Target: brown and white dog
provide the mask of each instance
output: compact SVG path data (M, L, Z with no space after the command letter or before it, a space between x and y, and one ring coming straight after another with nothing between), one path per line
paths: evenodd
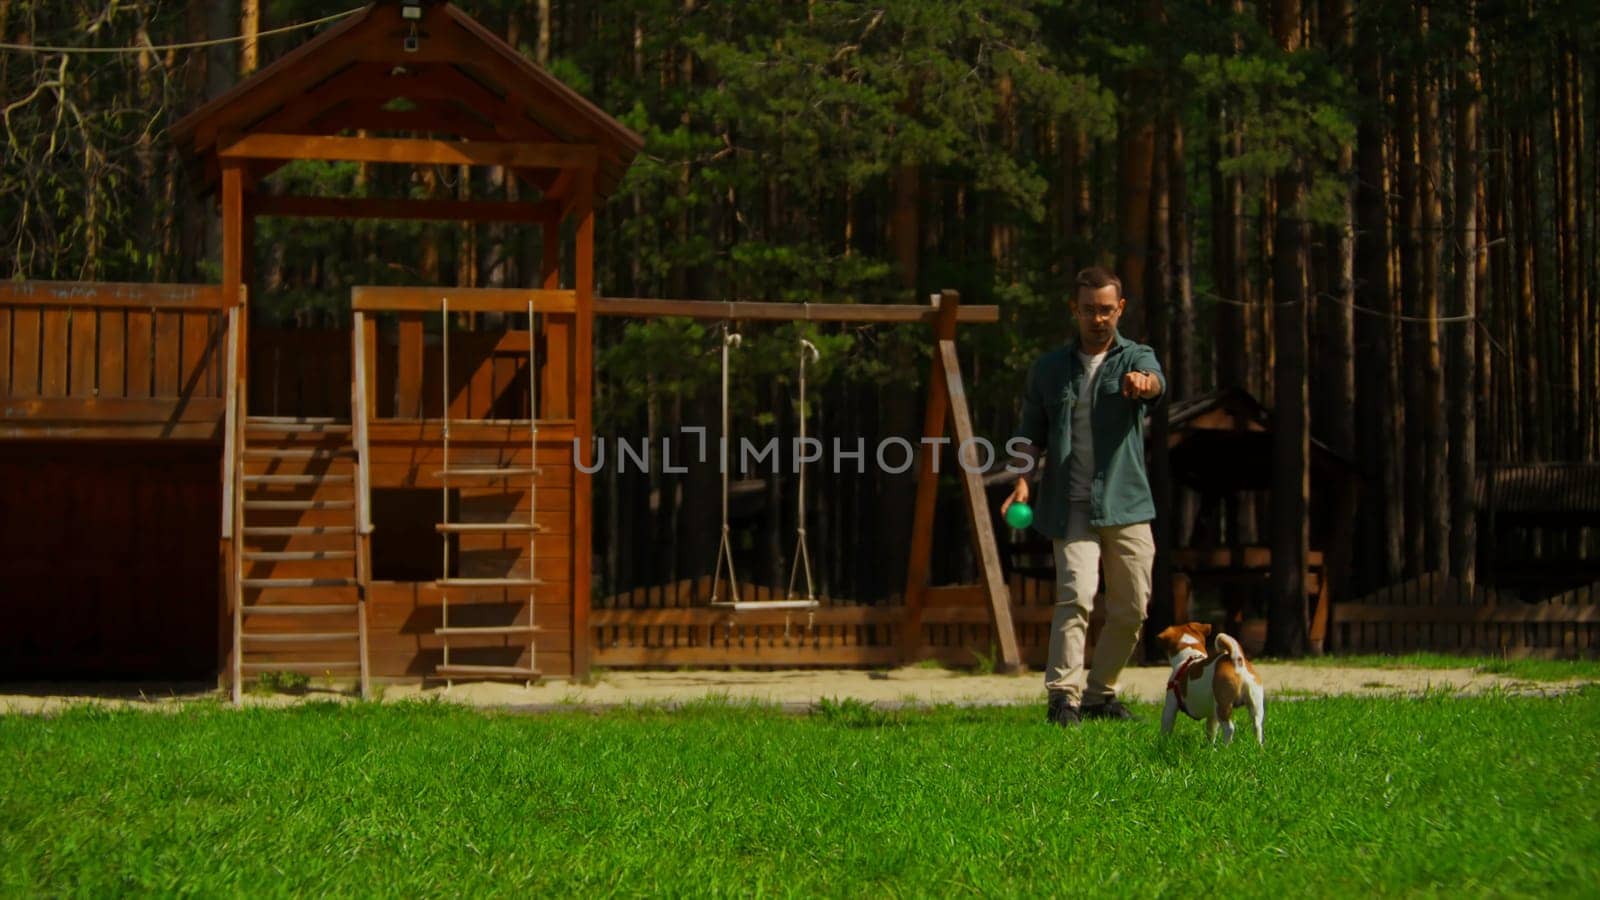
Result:
M1249 715L1259 744L1263 744L1264 688L1252 665L1246 660L1238 642L1226 634L1216 635L1216 652L1208 656L1204 648L1212 630L1211 625L1191 622L1166 628L1157 635L1166 650L1173 669L1167 687L1161 726L1163 734L1170 733L1180 711L1197 720L1205 720L1208 740L1214 741L1219 722L1226 743L1230 743L1235 733L1231 717L1234 708L1244 707Z

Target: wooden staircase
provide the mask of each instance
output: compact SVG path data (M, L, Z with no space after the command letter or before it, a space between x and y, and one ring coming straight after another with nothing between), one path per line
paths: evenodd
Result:
M244 421L238 453L237 547L233 690L236 703L245 679L263 672L291 672L359 680L363 698L368 694L366 622L358 531L357 492L359 462L349 423L323 418L249 417Z

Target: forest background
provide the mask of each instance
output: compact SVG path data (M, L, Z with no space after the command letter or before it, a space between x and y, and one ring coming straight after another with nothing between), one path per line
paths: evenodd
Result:
M463 8L647 140L624 184L601 210L596 285L603 296L919 303L943 288L1002 309L1001 325L966 327L960 343L977 430L1001 443L1014 427L1028 363L1069 337L1073 273L1087 264L1110 264L1126 283L1125 333L1157 347L1175 400L1239 386L1274 413L1274 490L1203 511L1194 493L1169 490L1164 453L1152 457L1167 547L1192 539L1271 544L1277 559L1297 559L1310 540L1308 505L1325 504L1306 474L1312 439L1349 461L1364 485L1355 512L1347 597L1429 571L1479 578L1481 471L1510 462L1600 459L1600 184L1596 178L1600 30L1589 2L1334 0L985 0L842 2L819 0L477 0ZM201 48L101 54L0 50L5 149L0 174L0 273L18 279L217 281L218 216L166 135L171 122L309 37L308 30ZM344 328L350 287L357 284L531 285L539 238L514 225L263 220L251 313L262 324ZM596 423L601 434L693 445L683 426L718 427L717 332L681 320L601 321L597 329ZM715 467L668 474L658 462L648 471L596 475L596 598L709 573L719 532ZM311 0L0 0L0 43L31 46L147 48L265 31L337 12ZM809 329L823 356L810 375L809 431L825 440L918 436L930 346L921 328ZM868 467L810 475L809 533L823 593L866 602L889 600L902 589L915 478ZM279 189L347 195L515 198L518 186L499 171L439 167L413 175L374 166L298 163L273 176ZM748 328L736 360L734 438L796 434L795 328ZM781 586L790 568L797 484L786 466L745 483L737 534L745 573ZM1273 575L1269 647L1289 654L1305 646L1303 572L1288 564ZM963 524L941 512L941 547L963 544ZM970 557L940 553L943 578L970 573Z

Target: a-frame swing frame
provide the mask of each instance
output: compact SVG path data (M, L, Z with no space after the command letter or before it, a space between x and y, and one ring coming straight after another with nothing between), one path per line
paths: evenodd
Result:
M595 298L595 315L629 317L683 316L703 321L798 321L872 323L930 322L935 333L924 421L924 438L918 457L918 479L901 630L901 657L909 663L922 648L923 610L929 595L934 517L938 475L937 442L952 426L958 454L969 452L975 439L955 342L957 322L994 323L999 319L996 306L962 307L957 291L947 290L932 297L932 308L910 304L815 304L782 302L669 300L634 298ZM998 650L997 668L1011 672L1021 668L1021 662L1011 610L1011 603L980 473L970 463L960 467L970 531L975 540L982 580L981 584L940 587L940 592L965 593L977 589L989 607ZM757 609L774 609L771 602L754 604Z

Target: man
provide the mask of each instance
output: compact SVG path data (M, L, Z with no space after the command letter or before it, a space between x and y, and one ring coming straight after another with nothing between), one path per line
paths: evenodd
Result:
M1019 436L1027 443L1023 452L1046 457L1033 527L1053 540L1057 590L1045 680L1049 694L1048 721L1064 726L1076 725L1081 718L1132 719L1116 695L1118 677L1137 642L1150 597L1154 544L1150 523L1156 513L1144 465L1143 414L1165 390L1165 379L1152 348L1120 336L1116 326L1126 306L1119 278L1104 268L1091 266L1078 274L1073 309L1078 337L1038 358L1027 378ZM1103 561L1106 575L1106 615L1085 680L1084 655L1089 619ZM1030 499L1029 473L1020 478L1001 510Z

